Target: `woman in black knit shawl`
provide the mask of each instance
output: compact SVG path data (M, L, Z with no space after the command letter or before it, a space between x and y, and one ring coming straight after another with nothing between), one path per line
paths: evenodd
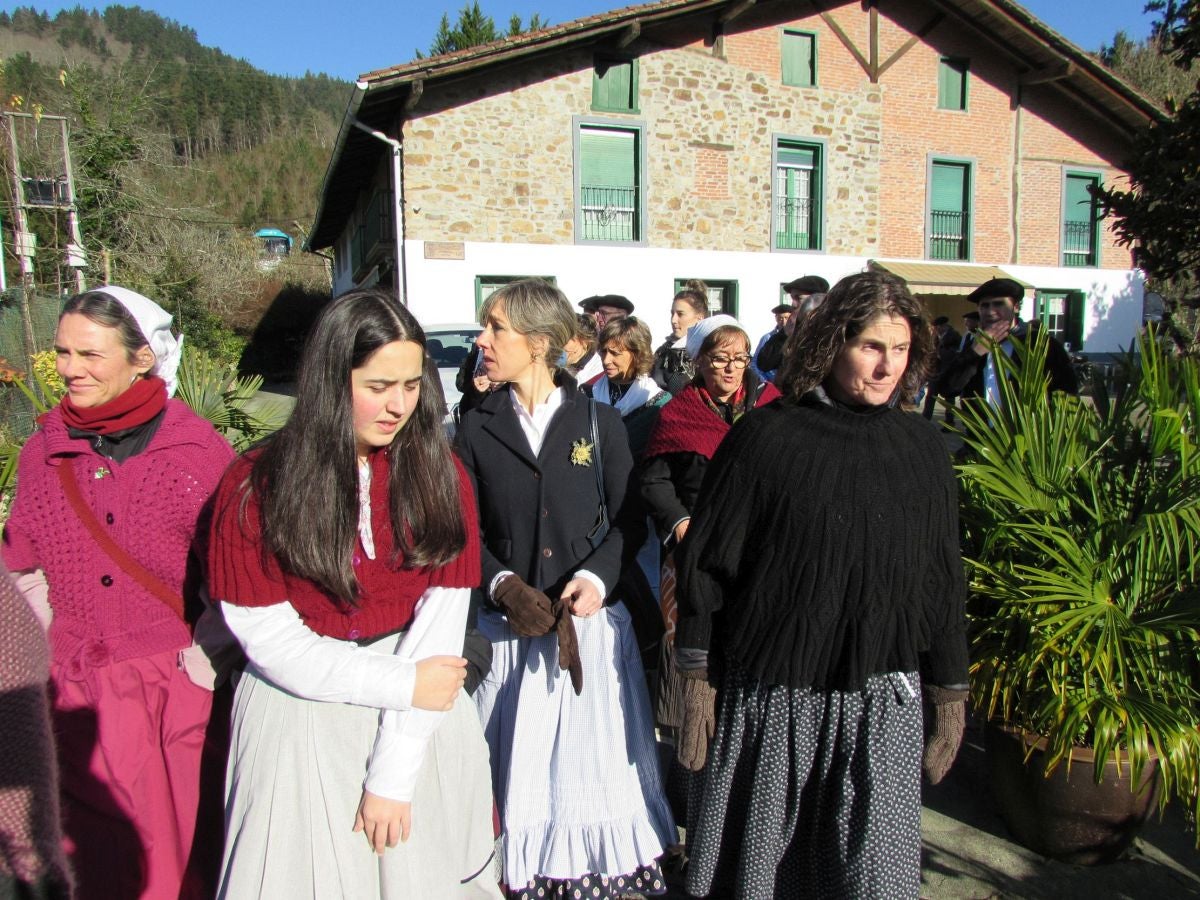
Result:
M685 677L685 714L678 747L681 762L703 770L690 811L688 891L698 897L913 897L920 891L920 770L935 784L950 767L963 735L967 673L963 572L958 544L956 486L946 447L930 422L901 410L899 400L911 398L925 376L934 345L925 313L901 282L888 275L865 272L842 280L791 339L778 382L784 397L742 417L714 455L678 556L680 603L676 663ZM922 693L933 714L928 742L923 739Z

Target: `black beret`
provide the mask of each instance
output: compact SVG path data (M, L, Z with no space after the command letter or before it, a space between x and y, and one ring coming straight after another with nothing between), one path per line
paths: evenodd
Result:
M933 325L937 326L940 325L949 325L949 318L943 315L939 316L933 320Z
M627 314L632 314L634 310L634 304L624 296L611 294L609 295L598 295L588 298L582 303L589 303L593 304L592 309L602 306L607 306L624 310Z
M588 297L578 302L577 305L586 313L593 313L599 304L601 297L597 295Z
M786 303L782 303L772 308L771 312L774 314L778 314L786 312L790 313L794 311L794 307L790 304Z
M806 275L788 283L783 286L784 291L790 293L795 292L807 294L822 293L827 293L830 288L828 281L820 276Z
M992 278L974 290L967 298L970 302L977 303L984 299L996 297L1008 297L1016 303L1024 297L1024 289L1021 284L1011 278Z

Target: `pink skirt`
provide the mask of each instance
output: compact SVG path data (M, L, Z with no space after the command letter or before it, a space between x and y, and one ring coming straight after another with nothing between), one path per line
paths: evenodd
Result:
M77 898L172 900L181 897L212 897L222 841L221 787L227 746L227 717L216 717L212 735L208 734L214 694L194 685L178 667L177 650L113 663L105 658L101 645L91 645L73 660L52 663L53 716L60 763L63 823L66 848L75 875Z

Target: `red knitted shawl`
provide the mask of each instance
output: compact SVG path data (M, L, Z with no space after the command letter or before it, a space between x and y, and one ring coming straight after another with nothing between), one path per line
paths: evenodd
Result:
M471 485L457 457L453 457L460 484L460 497L467 542L461 554L442 568L403 569L403 559L392 562L394 546L390 516L390 490L386 452L378 452L372 455L371 522L376 554L372 561L356 543L353 566L361 589L357 607L345 604L309 580L284 572L277 558L264 555L261 543L260 505L252 494L239 515L244 484L250 472L254 454L239 459L226 473L218 490L208 552L210 596L240 606L269 606L288 600L313 632L341 639L365 639L409 627L416 603L430 586L476 588L481 580L479 529Z
M644 454L645 460L662 455L679 452L696 453L710 460L731 427L706 404L695 385L689 384L662 408ZM774 385L766 383L754 406L762 406L781 395Z

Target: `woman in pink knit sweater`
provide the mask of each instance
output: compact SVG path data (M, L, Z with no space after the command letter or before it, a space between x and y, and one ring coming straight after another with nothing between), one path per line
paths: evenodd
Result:
M19 457L17 496L4 532L3 557L28 598L49 625L54 728L59 748L64 833L79 898L166 898L211 896L220 844L220 759L208 754L206 774L216 777L201 790L201 770L213 693L191 682L180 667L180 653L191 644L190 616L196 601L189 555L201 511L234 453L224 439L182 402L171 399L180 346L170 330L171 317L154 302L127 289L109 286L70 298L54 335L58 370L68 389L62 403L46 415ZM211 831L194 841L198 828Z

